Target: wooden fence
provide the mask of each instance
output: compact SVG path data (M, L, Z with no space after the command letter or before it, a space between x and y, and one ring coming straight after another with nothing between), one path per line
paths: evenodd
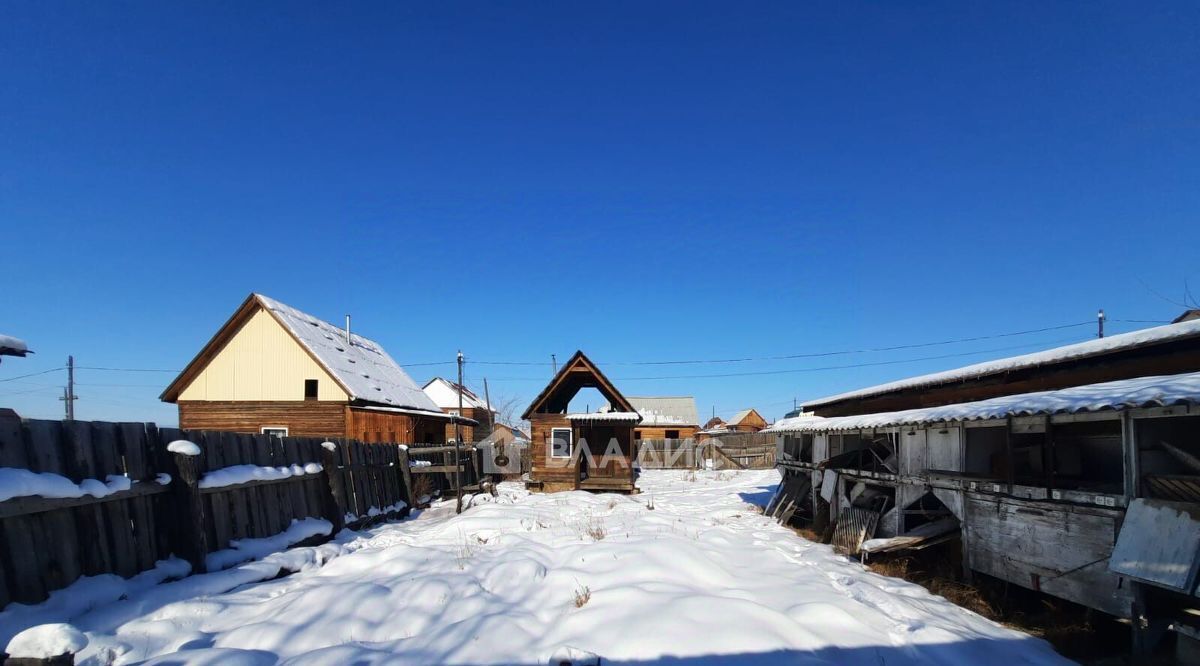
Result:
M637 461L641 469L700 469L704 466L699 445L692 439L660 439L656 440L644 439L639 441Z
M719 470L730 469L769 469L775 467L776 455L776 438L774 434L754 433L736 433L698 442L691 439L639 440L638 463L644 469L703 469L709 467Z
M193 572L204 572L206 555L229 547L231 540L268 537L287 530L293 519L315 517L329 520L335 533L345 526L358 527L405 514L419 499L413 491L425 485L428 495L454 489L454 446L364 443L336 438L328 449L321 439L158 428L155 424L0 419L0 469L0 473L32 483L57 482L61 494L82 496L55 498L27 495L0 501L0 609L11 602L36 603L82 576L114 573L129 578L173 554L190 562ZM483 478L478 450L465 446L460 472L464 489L477 488ZM238 483L237 469L285 468L289 471ZM199 456L168 452L168 443L183 439L199 445Z
M700 444L704 447L703 456L705 460L712 460L713 469L767 469L774 468L776 461L776 435L772 433L733 433L706 440Z

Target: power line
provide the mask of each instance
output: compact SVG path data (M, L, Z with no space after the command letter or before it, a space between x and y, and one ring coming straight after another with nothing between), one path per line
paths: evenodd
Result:
M64 366L58 367L43 371L8 378L0 379L0 382L6 382L13 381L25 378L48 374L54 372L60 371L66 368Z
M881 366L969 356L1007 351L1045 345L1053 345L1076 340L1069 338L1042 343L1035 343L983 350L914 358L816 367L744 372L644 377L614 377L612 381L674 380L681 379L717 378L776 375ZM494 381L545 381L545 377L508 377L488 378Z
M160 369L130 368L103 367L87 366L76 366L76 369L80 369L102 371L140 372L180 373L180 370Z
M883 347L793 354L711 359L694 359L647 361L599 361L603 366L638 366L739 363L743 362L789 360L869 353L877 353L972 342L1040 333L1094 325L1094 320L1074 323L1005 333ZM482 365L515 366L549 366L553 364L542 361L500 361L478 360L468 357L467 362ZM426 365L448 364L453 362L440 362L442 363L400 364L404 367Z

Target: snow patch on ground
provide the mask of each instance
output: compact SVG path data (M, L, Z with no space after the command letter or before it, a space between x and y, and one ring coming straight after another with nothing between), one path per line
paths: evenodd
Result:
M290 525L285 531L270 537L230 540L230 548L211 553L206 556L205 564L208 571L219 571L240 563L255 559L259 559L271 553L282 551L291 545L317 535L329 535L332 530L332 524L325 520L317 518L293 519Z
M42 624L26 630L11 639L5 651L10 657L19 658L46 659L70 653L75 653L83 649L87 643L86 636L68 623Z
M5 644L17 634L28 628L45 623L68 621L95 608L114 602L155 586L166 580L186 576L192 568L185 560L172 558L157 562L155 567L128 579L115 574L107 574L80 578L66 588L51 592L47 601L33 605L11 603L0 614L0 645Z
M259 561L158 586L71 620L89 639L78 664L133 664L160 657L174 664L543 664L562 654L598 655L607 665L662 660L675 664L787 663L996 664L1066 663L1044 643L977 616L915 585L875 574L823 545L810 543L759 513L779 480L776 471L692 472L648 471L638 480L642 495L622 496L576 492L530 495L518 484L500 484L498 497L480 495L466 512L455 516L453 501L440 501L410 520L360 532L343 532L330 544L278 553ZM283 568L300 573L273 580Z

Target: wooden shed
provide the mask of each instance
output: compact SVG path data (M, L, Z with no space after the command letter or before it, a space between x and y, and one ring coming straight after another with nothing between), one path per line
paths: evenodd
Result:
M581 351L577 351L562 367L527 409L521 418L530 421L532 443L531 468L527 486L536 491L588 490L636 493L636 472L634 464L637 453L633 430L643 419L633 406ZM567 412L571 401L583 388L595 388L607 401L608 411L572 414Z
M810 521L818 532L831 533L834 546L846 553L882 553L958 541L965 576L981 573L1132 621L1136 651L1145 652L1168 626L1186 642L1200 637L1200 442L1200 320L1186 321L894 382L806 403L807 414L782 420L768 430L778 434L778 460L785 479L768 512L784 520ZM905 410L871 411L880 405L906 405ZM1014 392L1016 388L1045 387L1049 390Z

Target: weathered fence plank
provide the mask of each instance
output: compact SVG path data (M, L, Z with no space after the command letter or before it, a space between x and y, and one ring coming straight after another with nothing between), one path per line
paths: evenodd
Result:
M322 516L340 531L348 514L356 517L351 526L368 526L397 515L390 507L417 504L410 460L422 460L433 464L419 469L436 490L453 490L454 446L417 446L411 451L396 444L366 444L353 440L339 441L331 452L322 446L323 438L276 438L266 435L219 432L187 432L146 423L69 422L0 419L0 466L60 475L77 484L87 481L114 483L129 479L129 489L109 492L102 497L18 497L0 502L0 609L11 602L36 603L84 575L113 573L129 577L174 554L188 561L197 573L205 571L206 554L228 547L231 540L272 536L285 530L293 519ZM219 487L199 488L206 473L237 465L276 467L304 466L318 461L325 471ZM483 475L480 449L464 446L461 473L463 485L479 485ZM167 452L167 443L181 439L196 443L201 455L189 456Z

